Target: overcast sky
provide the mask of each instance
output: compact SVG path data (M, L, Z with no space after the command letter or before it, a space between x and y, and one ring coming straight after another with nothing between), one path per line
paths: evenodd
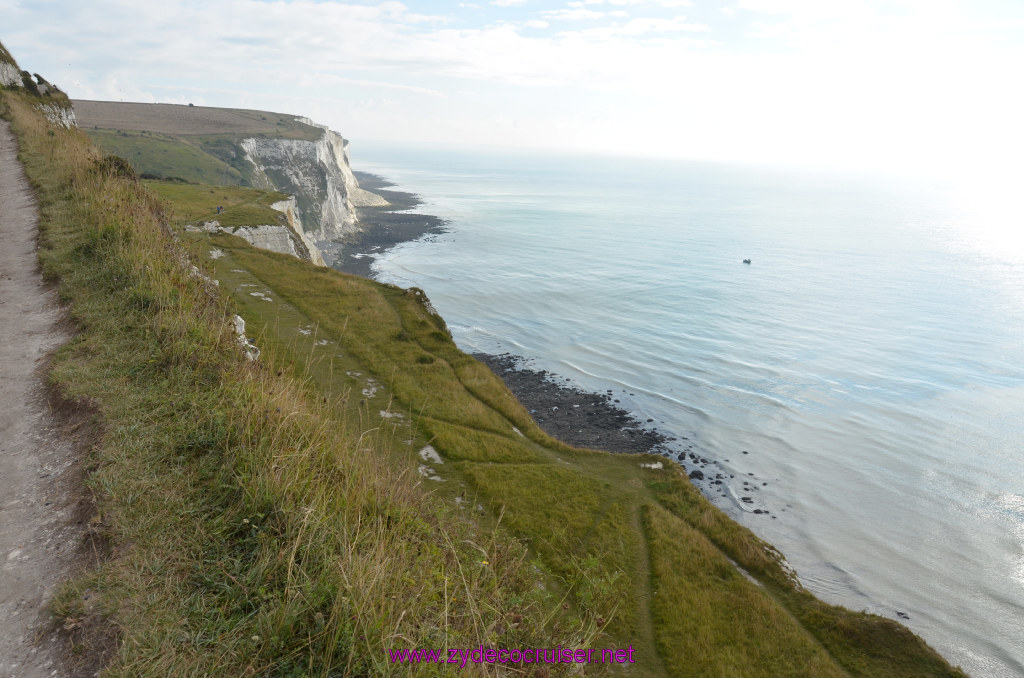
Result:
M170 102L256 108L306 115L354 139L446 142L560 148L693 158L932 170L944 166L988 174L1019 168L1024 152L1024 2L1018 0L581 0L565 2L530 0L479 0L475 2L371 2L223 0L0 0L0 37L24 68L43 74L77 98Z

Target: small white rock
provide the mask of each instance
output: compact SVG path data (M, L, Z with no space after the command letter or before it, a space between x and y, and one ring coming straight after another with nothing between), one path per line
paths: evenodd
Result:
M439 454L431 445L427 445L419 451L419 456L425 461L440 464L444 463Z

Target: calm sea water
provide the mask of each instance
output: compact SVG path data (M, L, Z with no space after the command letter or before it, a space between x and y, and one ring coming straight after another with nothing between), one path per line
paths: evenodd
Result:
M666 161L471 152L354 143L353 166L382 175L426 200L421 210L450 220L449 233L394 249L376 262L379 279L425 289L464 350L518 353L592 391L613 389L623 405L710 460L708 470L734 476L723 493L707 492L718 505L783 551L805 585L827 601L898 618L974 676L1024 676L1024 278L1024 244L1020 219L994 202L949 190L873 178Z

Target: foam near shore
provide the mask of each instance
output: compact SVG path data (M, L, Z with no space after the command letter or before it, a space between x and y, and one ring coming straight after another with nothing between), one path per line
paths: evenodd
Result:
M417 240L429 235L443 233L445 221L435 216L411 211L422 204L421 198L415 194L391 189L395 185L380 176L355 170L354 174L362 188L381 198L383 204L369 204L357 205L358 229L345 235L341 240L342 244L341 253L333 263L334 269L368 278L373 278L373 263L376 257L400 244Z

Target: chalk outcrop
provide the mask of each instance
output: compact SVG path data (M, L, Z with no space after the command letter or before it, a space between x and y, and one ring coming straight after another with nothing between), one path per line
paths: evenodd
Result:
M220 228L224 232L241 237L255 247L284 254L289 254L298 258L307 258L300 254L294 240L286 227L278 225L257 225L234 228Z
M388 205L383 198L360 188L350 166L347 148L348 142L340 134L307 119L299 118L300 122L322 130L321 138L314 140L256 137L245 138L241 143L246 159L254 167L253 184L293 195L295 200L293 211L301 226L300 232L314 244L319 246L358 230L355 207Z
M28 72L20 70L19 66L7 49L0 43L0 86L7 88L27 88L33 93L49 103L42 103L38 106L47 119L53 124L68 129L76 126L76 120L73 108L63 93L36 74L33 78Z
M77 123L74 111L70 105L64 106L57 104L42 104L39 108L50 122L55 125L68 129L75 127Z
M300 239L301 245L306 249L306 256L304 257L316 265L322 266L326 265L322 254L313 239L304 229L299 213L295 196L291 196L286 200L279 201L272 204L270 207L283 213L287 221L287 225L291 232Z
M277 224L269 224L235 227L225 227L215 220L198 225L185 226L185 231L213 233L224 233L237 236L245 240L254 247L292 256L308 261L319 266L326 266L320 250L305 237L288 226Z
M15 64L0 61L0 86L7 87L20 87L22 83L22 78L21 73Z
M298 212L295 195L287 199L270 204L272 208L284 213L288 225L271 224L236 227L238 228L218 227L221 231L241 237L255 247L294 256L320 266L326 266L322 253L313 240L304 230Z
M16 61L7 49L0 42L0 86L7 87L20 87L22 84L22 75Z

